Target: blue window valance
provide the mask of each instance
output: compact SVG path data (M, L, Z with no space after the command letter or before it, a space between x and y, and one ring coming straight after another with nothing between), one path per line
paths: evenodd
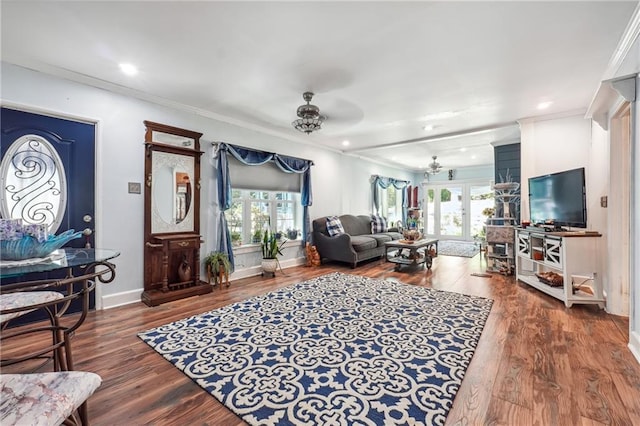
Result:
M232 199L231 183L229 173L228 155L230 154L244 165L255 166L263 165L269 162L274 162L279 169L286 173L303 174L301 196L301 203L303 207L303 225L302 236L303 242L307 241L310 229L310 223L308 207L312 205L312 192L310 171L313 161L248 148L221 142L217 144L215 151L217 159L217 175L218 203L220 210L218 214L218 222L219 236L217 249L228 254L233 271L235 267L230 235L225 215L225 211L231 207Z
M403 222L406 222L408 206L407 186L411 183L409 181L375 175L373 175L371 180L372 182L372 191L373 209L375 214L379 214L380 205L379 192L377 188L386 189L391 186L398 190L402 190L402 212Z

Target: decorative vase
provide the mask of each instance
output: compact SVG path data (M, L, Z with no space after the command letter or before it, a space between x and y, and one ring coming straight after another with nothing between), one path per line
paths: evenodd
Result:
M191 278L192 272L191 267L187 260L186 256L183 256L183 259L178 269L178 275L181 282L186 282L191 280Z
M25 235L20 238L10 238L5 236L3 228L3 238L0 239L0 258L3 260L21 260L35 258L44 258L50 255L53 251L58 249L68 242L82 236L82 231L76 232L72 229L64 232L56 236L52 235L45 237L40 241L35 237L31 235Z
M406 230L403 232L403 236L406 240L411 241L419 240L420 239L422 235L419 230L414 229L410 229L412 230Z

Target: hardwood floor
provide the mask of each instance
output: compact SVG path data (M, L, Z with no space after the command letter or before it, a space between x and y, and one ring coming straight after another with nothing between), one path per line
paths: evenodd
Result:
M640 425L640 366L627 347L628 321L624 318L611 316L593 306L574 306L568 310L561 302L510 278L495 274L489 278L469 275L474 272L484 272L486 263L480 254L471 259L442 256L436 258L432 271L394 272L392 264L377 260L352 269L348 265L330 264L315 268L299 267L287 269L273 278L253 277L232 282L231 288L214 289L213 293L173 302L151 308L141 303L91 313L73 340L76 369L97 372L103 379L102 385L89 401L89 416L93 425L241 425L242 421L139 339L137 332L232 303L297 282L335 271L377 278L395 278L405 283L491 298L495 301L491 313L447 420L447 425Z

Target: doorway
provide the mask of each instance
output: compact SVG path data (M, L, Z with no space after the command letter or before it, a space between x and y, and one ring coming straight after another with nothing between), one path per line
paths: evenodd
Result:
M631 110L631 103L625 102L613 115L610 121L610 180L607 212L608 214L606 264L609 269L609 287L607 291L607 311L615 315L630 316L630 281L632 242L630 237L631 233L631 211L632 177Z
M425 233L430 237L446 240L457 240L472 241L483 236L486 217L483 213L483 209L495 207L494 193L489 182L483 181L474 181L463 183L455 183L429 184L425 185L424 209L425 225Z
M84 232L83 238L70 241L67 245L73 247L94 247L95 235L95 153L96 132L95 124L55 117L6 107L2 107L0 113L1 130L0 151L2 156L0 164L1 178L0 217L22 219L24 224L47 224L49 234L59 234L70 229ZM44 279L64 278L66 271L50 272L3 279L3 283ZM90 307L95 308L95 292L90 292ZM79 304L70 308L67 312L76 312L81 308ZM25 322L34 321L26 315ZM77 276L78 271L72 273Z

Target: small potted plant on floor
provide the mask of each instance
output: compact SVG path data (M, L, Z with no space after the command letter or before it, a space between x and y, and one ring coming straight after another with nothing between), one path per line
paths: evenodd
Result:
M266 230L263 237L261 245L262 251L262 267L263 271L262 276L265 272L275 275L275 272L279 265L278 256L283 254L281 250L287 239L283 238L282 240L278 241L275 234L269 230Z
M224 282L229 286L228 276L231 269L230 261L227 253L217 251L213 251L207 256L203 260L206 267L208 282L211 283L211 279L214 278L214 285L222 284L224 276Z

